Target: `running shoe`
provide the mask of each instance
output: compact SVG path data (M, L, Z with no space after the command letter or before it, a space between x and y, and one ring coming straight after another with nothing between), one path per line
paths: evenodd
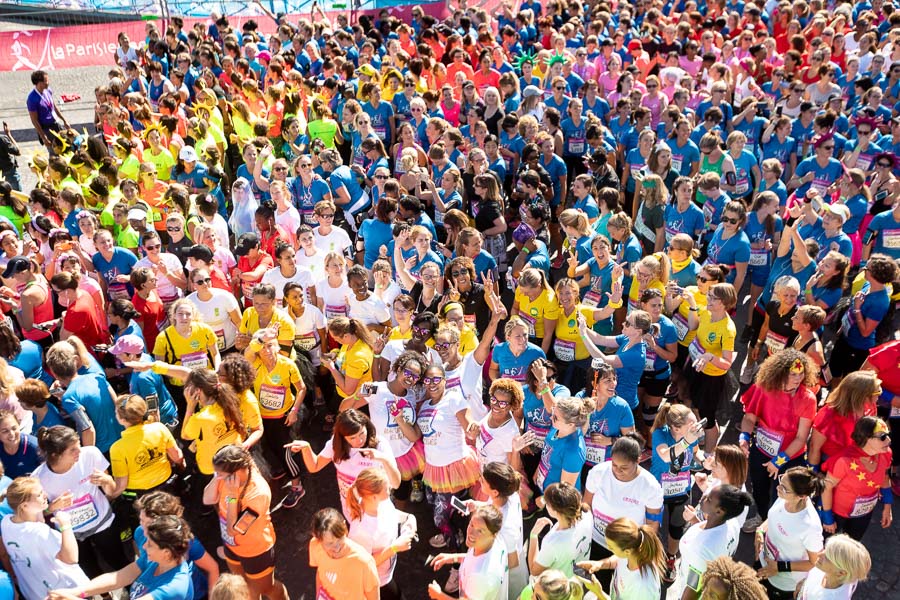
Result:
M444 587L445 591L449 594L456 594L459 590L459 568L453 568Z
M289 509L295 507L306 494L305 488L301 485L296 487L292 487L282 502L282 507Z
M430 546L437 549L443 548L448 545L448 541L442 533L438 533L430 538L429 541Z

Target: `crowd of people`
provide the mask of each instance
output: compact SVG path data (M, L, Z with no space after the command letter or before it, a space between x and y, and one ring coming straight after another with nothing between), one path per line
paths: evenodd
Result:
M504 0L491 11L462 4L441 21L413 6L409 23L388 14L328 17L315 2L309 20L269 14L235 29L223 16L185 30L181 18L148 22L142 42L119 33L114 68L97 92L93 131L72 128L55 100L47 71L34 71L27 108L43 149L27 161L34 187L23 192L12 134L0 135L0 436L5 502L0 509L0 598L84 598L128 587L132 599L287 598L271 512L302 505L310 473L334 469L338 503L314 507L308 553L319 599L406 598L497 600L850 598L873 564L861 541L869 527L891 528L893 492L900 492L900 346L893 321L900 287L900 14L890 2L554 0L521 4ZM395 575L399 553L416 553L416 572L431 581L425 593ZM220 545L206 549L191 532L219 519ZM735 560L742 531L754 542L743 563Z

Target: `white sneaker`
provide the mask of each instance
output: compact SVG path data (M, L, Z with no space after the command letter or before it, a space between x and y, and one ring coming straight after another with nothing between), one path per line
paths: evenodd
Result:
M436 549L444 548L448 545L448 541L442 533L438 533L430 538L429 541L430 546Z
M755 533L758 527L762 524L762 520L759 515L756 515L747 519L744 524L741 528L742 532L750 534Z
M444 587L445 592L449 594L456 594L459 590L459 568L453 568L450 572L448 579Z

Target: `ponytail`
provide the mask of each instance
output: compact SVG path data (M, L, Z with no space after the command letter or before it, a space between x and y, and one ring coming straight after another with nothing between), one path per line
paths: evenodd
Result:
M661 577L664 572L666 553L659 538L653 529L648 524L640 525L630 519L624 517L615 520L608 525L606 531L607 539L612 541L624 551L634 551L634 555L643 574L645 574L647 569L651 570L656 577Z

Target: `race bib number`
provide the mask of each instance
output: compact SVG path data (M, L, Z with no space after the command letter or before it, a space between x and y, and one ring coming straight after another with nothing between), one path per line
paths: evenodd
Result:
M894 249L900 248L900 229L892 229L888 230L886 229L881 232L883 248Z
M586 462L593 464L599 464L605 462L606 458L607 447L603 446L587 446Z
M267 385L261 385L259 395L259 402L261 406L269 410L281 410L284 406L286 394L286 390L283 386Z
M575 360L576 343L573 341L564 340L557 338L554 341L554 349L557 359L564 362L570 362Z
M749 264L751 266L759 267L767 265L769 256L769 252L764 249L751 249Z
M208 358L206 352L201 351L199 352L189 353L181 356L181 365L186 368L191 369L202 369L207 367L208 363Z
M679 155L677 156L673 154L671 161L671 168L680 174L682 169L683 161L683 156Z
M679 313L675 313L672 319L679 341L683 341L687 335L689 331L689 327L687 321L685 317Z
M827 180L819 178L814 178L810 186L810 189L818 191L820 195L825 196L827 189L831 183Z
M88 526L99 518L99 514L92 498L88 493L74 500L71 506L63 510L69 515L73 531L81 531L89 528Z
M317 346L318 342L316 338L314 333L310 333L296 336L295 341L297 345L300 349L308 352Z
M593 509L594 523L594 531L597 537L605 541L605 531L608 526L614 519L613 517L603 514L599 510Z
M655 371L655 363L657 359L656 353L648 350L646 353L644 371L647 372L651 372Z
M674 474L667 472L662 473L661 480L662 489L665 497L671 497L683 495L689 491L691 483L691 474L688 470Z
M770 355L775 354L785 348L787 343L787 337L775 333L771 330L769 330L766 335L765 342Z
M528 326L528 333L529 337L536 337L536 331L535 326L536 322L536 318L521 312L520 311L519 315L522 319Z
M585 138L569 138L568 145L569 154L579 155L584 153L585 145Z
M877 492L869 496L857 498L854 503L849 516L850 518L865 516L873 511L879 499L880 494Z
M602 296L598 291L591 290L586 293L582 303L587 306L594 307L598 307Z
M224 330L220 329L214 332L216 336L217 340L217 348L221 351L225 349L225 335Z
M769 430L763 426L758 426L756 432L756 446L761 452L770 457L774 457L778 455L785 435Z
M692 360L696 360L705 354L706 352L701 345L696 337L695 337L688 348L690 356Z

